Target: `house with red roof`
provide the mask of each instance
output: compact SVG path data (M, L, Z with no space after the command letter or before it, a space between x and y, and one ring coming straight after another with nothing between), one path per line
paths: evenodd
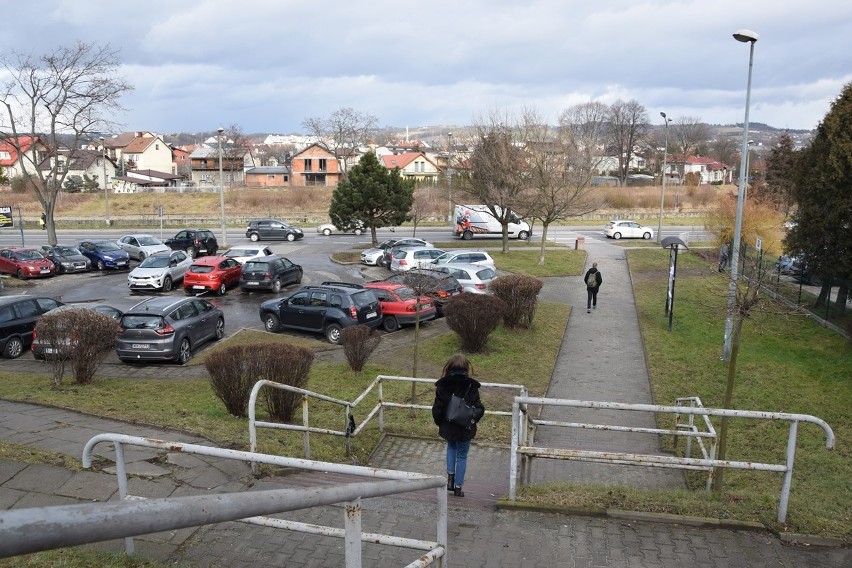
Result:
M430 181L434 182L438 177L440 173L440 169L436 163L423 152L407 152L399 154L381 156L380 161L386 168L391 169L398 168L403 179L414 179L420 181Z
M718 161L708 157L690 155L685 157L682 155L671 155L667 167L666 175L671 176L681 175L683 180L689 173L699 173L701 184L720 183L732 183L732 169L726 165Z
M126 132L107 138L103 142L107 154L116 164L123 164L123 170L154 170L173 174L177 173L177 167L175 163L171 147L167 144L156 134L146 131L137 131L135 132Z
M0 163L4 176L10 178L26 174L36 174L39 165L45 158L50 149L39 137L29 136L21 136L16 138L11 137L0 139Z

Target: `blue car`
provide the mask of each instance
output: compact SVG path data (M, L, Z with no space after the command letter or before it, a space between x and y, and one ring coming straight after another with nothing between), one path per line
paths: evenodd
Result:
M97 241L85 241L81 242L78 248L82 254L91 260L93 266L100 270L110 269L123 270L129 269L129 256L116 242L108 240L101 240Z

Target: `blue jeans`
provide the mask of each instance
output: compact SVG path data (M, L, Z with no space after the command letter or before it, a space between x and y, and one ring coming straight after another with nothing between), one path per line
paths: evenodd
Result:
M447 442L447 472L450 474L455 473L455 487L462 487L466 471L467 457L471 442L470 440L465 441Z

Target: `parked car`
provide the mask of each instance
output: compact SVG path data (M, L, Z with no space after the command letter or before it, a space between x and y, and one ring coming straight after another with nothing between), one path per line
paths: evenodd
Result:
M496 270L494 261L490 254L484 251L468 250L454 250L446 252L432 261L432 268L447 264L474 264L489 267Z
M489 286L491 282L497 275L494 269L486 266L470 264L459 264L452 263L439 266L437 270L444 272L452 276L456 279L466 292L478 293L480 294L489 293Z
M183 280L186 272L194 261L183 251L166 249L152 254L146 258L128 274L127 284L131 291L140 291L144 290L170 292L174 284Z
M274 254L272 250L268 247L264 247L253 245L254 246L236 247L229 249L220 255L233 258L242 264L253 258L260 257L270 256Z
M242 265L234 259L222 256L210 256L195 260L184 275L184 289L187 294L194 294L212 291L220 295L225 295L227 289L239 283Z
M283 286L291 284L301 284L303 273L302 267L281 256L273 255L249 260L242 267L239 282L240 287L243 291L262 290L270 290L276 293L280 292Z
M389 250L390 263L389 267L391 271L400 272L411 270L413 268L423 268L431 266L431 261L442 255L445 251L433 247L411 246L406 246L398 248L394 247Z
M141 261L155 252L166 251L170 250L170 247L165 245L162 241L148 234L133 234L123 236L117 240L120 247L127 252L130 258Z
M285 222L276 220L265 219L263 220L254 220L249 222L246 232L246 237L255 242L262 240L280 240L295 241L303 238L304 236L302 229L294 227Z
M362 222L358 221L353 227L344 231L335 226L333 223L328 223L322 224L317 227L317 232L322 234L325 236L329 236L334 233L353 234L359 237L365 230Z
M444 304L450 298L462 293L463 287L451 274L438 270L424 268L420 269L413 269L406 272L396 273L381 281L386 282L400 283L419 291L430 296L436 308L436 317L442 317Z
M218 252L218 243L214 235L210 230L202 229L185 229L178 232L173 238L166 240L164 244L174 250L184 250L191 258L195 258L203 254L214 255Z
M31 348L34 358L38 360L45 360L47 356L54 355L58 352L63 355L69 349L73 350L76 344L76 340L74 336L74 330L68 330L68 335L58 341L58 344L47 344L38 336L38 325L33 332L33 336ZM66 304L50 310L51 314L61 311L65 311L73 309L82 309L91 310L108 316L116 322L116 333L118 329L118 322L123 315L122 311L112 306L104 304Z
M414 290L402 284L387 282L371 282L364 284L365 288L372 291L379 300L383 314L382 326L385 331L392 332L397 330L404 325L414 325L419 317L420 323L436 318L436 309L430 297L425 295L418 297Z
M333 344L339 344L342 329L354 325L362 324L375 328L382 324L382 307L373 292L357 284L326 282L319 286L306 286L282 299L267 300L260 305L259 314L266 330L270 332L277 332L284 328L324 334L327 340Z
M387 249L393 246L398 245L427 246L434 246L424 240L416 238L397 238L384 241L376 246L362 251L361 257L361 264L381 266L384 262L384 254Z
M96 241L84 241L80 243L78 247L82 254L88 258L97 269L102 271L108 269L124 270L129 268L129 256L116 242L109 240L100 240Z
M58 245L53 246L49 245L43 245L40 250L41 254L50 260L55 265L57 274L91 271L92 262L75 247L70 245Z
M476 205L455 205L454 211L453 234L465 240L471 240L475 235L482 236L502 237L503 231L503 225L492 213L490 207L481 203ZM514 211L508 210L507 221L507 230L509 237L515 237L520 240L528 240L532 234L532 229L529 223L525 221ZM503 210L498 204L493 207L499 217L503 217Z
M184 365L191 357L192 351L207 341L221 339L225 333L225 320L222 311L206 300L199 298L177 298L168 296L147 299L129 309L120 319L120 332L116 340L116 352L119 359L125 362L160 360L172 360Z
M623 238L640 238L649 240L654 238L654 231L651 227L644 226L634 221L620 221L612 220L606 226L604 232L607 237L617 240Z
M37 249L18 247L4 248L0 250L0 272L17 276L19 279L23 279L53 276L56 272L56 268L53 262L46 258Z
M0 353L5 358L17 358L31 345L33 333L38 320L43 314L64 304L52 298L26 295L13 295L0 297Z

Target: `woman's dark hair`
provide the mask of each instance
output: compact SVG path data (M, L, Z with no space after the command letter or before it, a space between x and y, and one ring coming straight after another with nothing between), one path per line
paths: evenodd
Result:
M443 369L442 376L447 376L450 371L457 370L466 371L469 377L473 374L473 369L471 364L467 357L460 353L458 353L451 356L448 360Z

